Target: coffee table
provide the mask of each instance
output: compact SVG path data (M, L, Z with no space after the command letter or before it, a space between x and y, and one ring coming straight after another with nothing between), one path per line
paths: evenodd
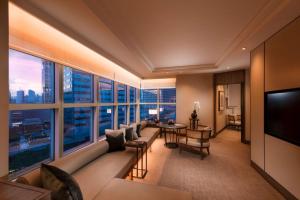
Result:
M167 124L158 124L158 126L161 130L159 131L164 134L165 140L165 146L169 148L177 148L178 146L178 135L182 130L186 130L187 129L187 125L183 124L175 123L177 124L171 124L173 125ZM169 137L167 136L169 133Z

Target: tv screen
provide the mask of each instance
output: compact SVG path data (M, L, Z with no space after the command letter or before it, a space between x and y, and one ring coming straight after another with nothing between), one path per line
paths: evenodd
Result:
M294 144L300 146L300 88L296 89L284 90L279 91L265 92L265 133L281 139Z

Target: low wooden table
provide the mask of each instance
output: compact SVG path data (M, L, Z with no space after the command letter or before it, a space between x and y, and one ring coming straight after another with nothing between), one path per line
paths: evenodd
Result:
M26 185L22 184L16 183L0 180L0 199L3 200L51 200L51 192L47 190L40 188Z

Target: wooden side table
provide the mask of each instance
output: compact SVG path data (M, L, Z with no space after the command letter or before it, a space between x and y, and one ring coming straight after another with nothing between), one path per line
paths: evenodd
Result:
M146 175L148 171L147 166L147 142L141 141L127 141L125 144L126 147L129 147L136 148L136 163L131 173L131 179L136 178L143 179ZM136 170L136 174L134 176L133 171ZM144 157L144 153L145 155L145 160ZM139 159L140 161L140 166L139 163Z
M22 184L16 183L0 180L0 199L3 200L51 200L51 192L47 190L40 188L26 185Z

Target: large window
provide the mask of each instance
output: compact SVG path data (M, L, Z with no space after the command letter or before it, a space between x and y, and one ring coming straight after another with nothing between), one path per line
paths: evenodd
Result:
M160 121L165 123L169 121L170 120L176 120L176 105L160 105L159 112L160 110L159 116L160 114Z
M53 154L54 156L53 147L54 126L53 109L47 110L32 110L10 111L9 116L9 173L11 174L27 168L43 161L48 161L53 160Z
M130 105L130 114L129 119L130 117L130 123L135 123L136 121L136 105Z
M33 104L50 103L54 103L54 64L53 62L36 57L20 52L10 49L9 52L9 100L11 104Z
M99 102L104 103L113 103L114 101L114 81L101 77L100 76L99 83L99 93L98 91L99 98L98 96Z
M54 83L55 67L55 63L50 61L14 50L10 49L9 52L9 100L10 104L14 104L15 107L9 111L9 172L13 177L19 172L30 168L39 165L40 162L45 162L53 160L54 154L53 140L54 134L54 119L55 87ZM48 104L46 109L42 108L41 104ZM28 104L26 106L22 104Z
M125 105L119 105L118 108L118 126L119 128L120 124L126 124L127 122L126 118L127 114L127 106Z
M118 103L126 103L127 101L127 86L124 84L118 83L118 94L117 92L118 98Z
M153 120L157 119L157 104L141 104L140 107L140 119L143 120Z
M160 93L159 97L161 98L159 98L161 103L176 103L176 88L169 88L167 89L160 89Z
M87 107L78 107L74 108L64 108L64 141L63 139L64 147L64 151L67 151L76 147L92 142L93 119L93 108Z
M93 77L92 75L69 67L64 67L64 102L67 103L89 103L93 101L93 86L92 88L93 82Z
M130 103L136 103L136 94L137 90L136 92L137 89L133 87L130 87Z
M114 107L112 106L101 106L99 109L99 135L100 137L105 135L105 129L113 129L114 127Z
M142 89L140 93L140 102L143 103L155 103L157 102L158 90L156 89Z

